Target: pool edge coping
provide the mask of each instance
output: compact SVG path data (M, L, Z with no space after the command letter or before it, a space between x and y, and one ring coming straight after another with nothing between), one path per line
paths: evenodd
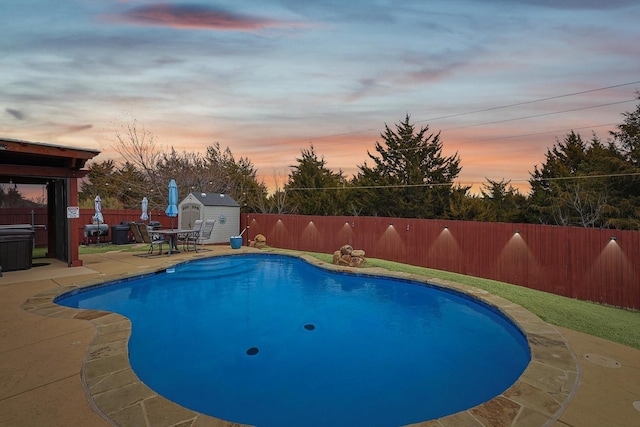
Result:
M548 426L557 421L575 395L581 379L581 371L577 360L568 343L559 331L519 305L483 290L451 281L392 271L377 267L361 269L330 264L306 254L295 254L273 250L267 254L283 255L301 259L310 264L330 271L367 276L389 277L413 281L436 287L461 293L497 309L518 326L524 335L531 351L531 360L517 381L496 397L469 409L440 418L411 424L406 427L448 426L453 425L477 426L492 425L512 426L520 424ZM21 305L23 309L34 314L52 317L90 321L95 327L95 336L87 348L81 368L82 383L88 400L96 412L112 425L129 426L183 425L187 426L244 427L248 425L224 420L190 410L161 396L141 381L130 367L127 346L132 327L129 319L117 313L69 308L56 304L53 300L70 291L93 287L165 271L167 266L149 271L117 276L111 279L94 279L85 284L54 288L32 296ZM207 257L213 257L255 254L260 252L241 251L234 254L212 254ZM183 259L174 265L196 261Z

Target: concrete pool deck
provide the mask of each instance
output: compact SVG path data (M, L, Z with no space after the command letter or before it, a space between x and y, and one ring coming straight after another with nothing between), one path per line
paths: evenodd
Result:
M51 299L66 290L164 269L178 262L207 256L254 251L248 247L233 251L226 246L208 246L209 251L180 253L170 256L139 257L130 252L111 252L81 256L84 267L69 268L62 261L46 260L50 264L23 271L5 272L0 281L0 426L235 426L240 425L193 412L159 396L139 381L129 366L126 345L130 328L128 320L116 314L72 309L52 304ZM548 325L527 311L498 297L451 283L429 280L436 283L462 289L501 308L526 331L532 348L532 362L518 381L501 395L475 408L437 420L418 423L411 426L621 426L640 425L640 350L631 348L574 331ZM382 274L382 270L367 269L367 273Z

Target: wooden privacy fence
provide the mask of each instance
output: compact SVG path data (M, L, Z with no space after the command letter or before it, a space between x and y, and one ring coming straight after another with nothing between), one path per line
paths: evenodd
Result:
M266 236L268 246L290 249L326 253L332 253L345 244L365 250L367 256L496 280L569 297L627 308L640 309L640 232L618 230L521 224L369 217L329 217L265 214L249 214L242 217L243 226L248 222L250 240L258 234Z
M634 231L519 224L371 217L334 217L264 214L241 214L242 228L248 223L250 227L247 233L252 240L256 234L264 234L269 246L331 254L345 244L365 250L367 256L502 281L564 296L638 310L640 306L640 231ZM47 225L47 208L2 208L0 212L0 224L30 224L33 218L35 225ZM140 211L103 209L104 222L110 226L119 225L121 221L140 221ZM72 226L78 228L78 244L82 244L84 224L91 224L94 209L80 209L80 218L71 220ZM160 221L163 227L170 227L171 221L161 210L152 210L150 219ZM37 227L35 237L36 246L47 245L47 231Z

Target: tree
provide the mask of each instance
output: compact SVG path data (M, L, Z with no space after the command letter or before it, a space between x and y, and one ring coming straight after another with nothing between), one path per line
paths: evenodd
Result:
M16 185L10 186L5 190L4 185L0 185L0 207L5 208L33 208L41 206L37 203L27 199L25 199L18 189Z
M618 131L613 131L609 134L614 137L614 141L620 149L632 166L636 167L640 167L640 102L636 107L635 111L631 112L626 112L622 114L624 119L623 123L617 126ZM640 99L640 92L638 92L638 99Z
M585 157L586 146L579 134L572 131L562 142L557 140L553 148L545 154L545 161L540 168L536 165L529 181L532 188L530 195L530 205L534 214L544 224L569 225L569 213L564 211L568 208L561 201L561 194L565 186L559 179L570 177L576 173L580 164L584 161Z
M162 148L157 145L155 135L138 124L136 119L131 123L120 123L120 128L115 131L116 142L114 147L115 151L119 153L125 163L129 163L135 169L144 176L144 181L147 187L144 189L146 193L154 193L157 195L161 194L167 184L162 179L159 175L158 166L161 162L163 154Z
M610 150L618 149L622 156L623 161L617 160L615 169L620 176L612 179L614 188L618 190L619 198L615 200L615 207L619 210L618 217L610 221L611 225L620 228L640 229L640 102L633 112L623 112L624 122L617 126L618 131L610 132L614 139L610 143ZM640 99L640 92L638 98Z
M255 168L248 158L244 157L236 162L229 148L223 151L217 142L207 147L204 156L199 153L186 151L178 152L172 147L167 149L157 144L155 136L135 120L131 123L121 123L116 133L115 149L126 163L119 175L115 174L108 178L101 178L112 182L117 179L118 190L118 200L126 207L130 206L132 200L138 199L135 204L139 204L142 197L147 197L151 209L163 209L168 201L168 184L172 178L176 180L179 196L183 197L192 192L201 192L227 193L250 210L255 206L259 206L267 194L266 185L257 181Z
M275 187L273 194L272 194L265 198L261 204L264 213L273 213L282 214L287 213L288 209L287 208L288 205L287 200L287 193L281 185L281 174L274 171L273 179Z
M308 150L301 149L302 158L296 158L297 164L289 166L292 170L284 190L287 194L287 199L291 212L306 215L341 215L344 211L345 201L344 190L340 190L346 183L342 171L335 173L327 168L324 158L318 158L312 144Z
M218 183L215 188L218 192L230 194L232 198L238 201L246 212L264 212L267 195L267 189L265 184L257 181L257 172L251 161L246 157L241 157L237 162L228 147L223 152L218 142L213 145L208 147L205 157L210 184Z
M112 179L112 176L116 170L116 166L114 160L107 160L102 162L94 162L88 166L88 172L85 180L82 180L79 195L79 201L93 201L97 195L100 195L103 199L112 195L110 190L115 190L118 185L112 185L110 189L109 183Z
M461 171L459 155L443 156L440 134L427 134L429 127L425 126L416 131L408 113L403 122L397 124L394 132L385 124L385 132L380 135L385 143L376 142L375 146L378 156L367 153L374 164L371 168L365 163L359 167L359 172L352 181L353 186L359 190L352 192L353 196L352 203L360 208L362 214L398 217L429 218L446 218L450 216L450 202L454 180Z
M485 209L479 220L495 222L525 222L524 212L526 204L526 197L517 190L511 186L510 181L500 180L502 181L495 181L485 178L487 181L481 189L482 199Z
M449 204L449 216L451 219L467 221L478 221L487 220L487 208L479 197L469 194L470 187L457 185L453 188Z
M532 189L529 199L529 212L533 215L529 220L566 226L636 228L640 223L634 190L629 185L633 180L630 174L638 169L633 167L624 154L612 143L604 145L594 134L591 141L585 143L579 135L572 131L562 142L557 141L553 149L547 151L545 163L539 168L535 165L530 182Z
M119 168L113 160L107 160L99 163L93 163L88 167L89 171L87 175L87 179L81 183L81 189L79 193L79 201L81 207L93 207L94 200L97 195L101 196L102 206L109 209L132 209L139 208L142 198L146 196L145 189L146 188L144 176L136 169L130 163L126 163Z

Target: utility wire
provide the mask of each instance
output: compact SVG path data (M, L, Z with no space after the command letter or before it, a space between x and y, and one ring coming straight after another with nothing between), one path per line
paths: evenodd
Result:
M616 105L636 101L636 98L628 100L620 101L609 103L595 105L584 107L569 109L546 113L537 114L535 115L525 116L507 119L489 122L486 122L469 125L455 127L442 129L444 131L449 130L453 130L462 129L481 126L492 124L496 124L510 122L514 121L548 116L584 110L589 109L597 108L607 106Z
M640 80L631 82L576 92L570 93L527 101L486 108L448 115L413 121L415 123L419 123L464 116L485 112L509 108L526 105L564 98L590 93L617 88L628 86L636 84L640 84ZM377 130L377 128L371 128L321 136L312 138L312 140L317 140L355 134ZM491 123L475 124L474 126L478 126ZM567 110L563 112L575 111L573 110ZM529 117L525 117L520 119L531 118ZM553 114L558 114L562 112L557 112ZM595 107L585 107L588 108L597 108ZM603 104L606 105L614 105L612 104ZM630 101L622 101L621 103ZM451 128L455 129L459 128Z
M566 94L533 100L493 107L461 113L417 121L415 122L420 122L438 120L474 114L484 112L508 108L542 102L557 99L601 91L640 83L640 81L631 82L615 85Z
M306 191L329 190L347 190L370 189L402 188L425 187L437 187L459 185L467 185L484 184L484 182L470 181L458 181L460 182L442 183L403 184L386 185L358 186L315 187L311 187L307 188L303 187L296 187L283 189L283 191ZM640 176L640 172L635 173L614 174L592 175L585 175L562 177L539 178L535 181L546 181L569 180L624 177ZM510 180L507 182L529 182L529 180Z
M519 138L548 134L566 132L603 127L606 127L618 125L618 123L607 123L598 125L586 126L575 128L569 128L557 130L540 132L530 133L526 134L512 135L497 137L481 139L477 139L469 142L484 142L496 140Z
M614 174L592 175L585 175L573 176L559 177L541 178L537 180L544 181L568 180L586 179L595 178L604 178L619 177L636 176L640 176L640 172L635 173Z

